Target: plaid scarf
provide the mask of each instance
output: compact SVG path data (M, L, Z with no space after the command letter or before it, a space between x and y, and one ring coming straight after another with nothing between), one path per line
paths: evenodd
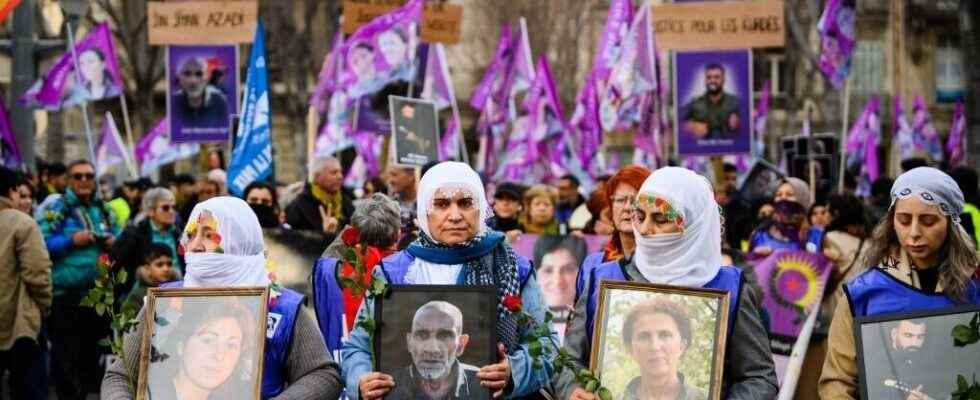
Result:
M520 344L520 334L516 316L503 306L503 299L509 295L520 296L520 284L518 276L517 257L512 249L504 240L504 236L501 232L491 231L460 245L448 246L436 242L427 236L424 232L420 232L417 240L406 249L414 256L433 263L454 265L465 264L470 272L466 275L465 284L470 286L487 285L497 288L497 304L498 318L496 328L497 340L505 345L508 353L514 351Z

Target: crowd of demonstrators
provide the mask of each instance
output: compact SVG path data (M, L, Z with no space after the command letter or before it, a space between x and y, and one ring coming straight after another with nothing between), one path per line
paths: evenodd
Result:
M563 345L581 367L588 365L598 289L601 280L620 280L728 290L733 297L722 387L723 398L772 398L777 388L769 343L770 316L761 306L762 291L752 266L780 250L822 253L833 265L798 384L798 398L856 398L857 375L853 326L856 317L980 302L976 249L980 243L980 183L974 169L960 167L945 173L912 160L902 164L909 169L894 181L884 176L872 183L869 197L856 197L852 190L812 192L805 181L787 176L762 198L747 200L738 187L737 169L727 163L714 185L687 169L668 167L653 171L643 166L627 165L585 189L573 175L533 185L482 180L467 164L443 162L417 169L392 166L360 188L344 188L344 168L336 157L320 157L313 160L310 181L283 186L253 181L239 200L228 197L220 156L200 175L181 174L158 184L144 178L127 180L108 198L97 191L95 168L87 161L43 165L30 177L0 169L0 226L13 228L0 231L0 284L10 296L0 298L0 317L13 322L0 326L0 373L11 371L11 389L25 398L47 398L39 390L50 382L59 398L73 399L101 389L105 399L126 399L122 384L134 377L139 357L111 361L105 374L106 350L96 343L109 334L109 321L78 303L95 284L97 257L108 253L116 268L127 271L128 280L120 286L115 298L140 307L148 288L175 284L190 287L260 285L269 283L266 261L296 263L283 249L314 261L295 270L284 286L310 294L315 313L296 318L291 349L300 352L269 367L284 379L275 382L280 392L332 399L342 389L352 398L380 398L398 386L393 377L374 371L368 334L354 323L358 315L372 315L374 302L337 285L336 276L354 268L344 261L344 230L354 230L367 249L365 264L369 275L402 284L496 284L499 304L507 294L522 297L524 310L555 329L552 340ZM525 333L502 313L495 334L502 346L497 361L474 374L478 384L512 398L544 390L561 399L593 399L566 373L557 375L547 359L545 369L530 369ZM698 398L699 389L685 385L683 373L669 369L643 375L629 383L629 394ZM203 211L217 220L215 234L229 224L237 229L220 233L224 248L217 252L199 221ZM515 254L513 246L525 235L540 235L527 258ZM648 304L649 312L670 314L671 304ZM137 345L142 326L126 337L127 349ZM299 302L304 294L284 289ZM238 252L228 252L230 243L239 243Z

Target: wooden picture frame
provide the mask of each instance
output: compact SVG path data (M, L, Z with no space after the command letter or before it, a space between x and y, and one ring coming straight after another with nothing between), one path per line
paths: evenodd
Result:
M676 371L683 389L687 392L697 390L713 400L720 399L725 352L729 322L730 293L722 290L680 287L648 283L603 280L600 284L600 289L590 353L590 368L604 386L612 392L614 398L621 398L629 390L635 391L642 382L642 372L659 368ZM654 317L647 324L669 323L673 320L673 326L662 330L675 350L667 355L658 359L648 365L640 366L630 353L623 331L629 328L635 336L646 314ZM616 368L605 374L606 365ZM686 319L687 323L680 322L679 318Z
M264 287L249 288L149 288L144 312L136 396L136 400L170 398L170 387L176 396L175 380L190 379L200 386L214 384L212 395L244 399L261 399L262 373L267 326L269 289ZM149 389L166 393L148 396ZM197 357L184 357L183 354L192 354ZM201 359L211 356L206 362ZM233 360L230 365L224 361Z
M415 383L410 384L404 381L426 373L444 378L449 376L456 386L451 388L460 399L491 399L490 391L482 387L475 377L476 369L497 362L496 324L497 320L497 289L491 286L445 285L389 285L384 297L375 298L374 318L377 323L372 343L376 371L391 375L396 381L396 388L385 396L389 400L413 399ZM457 354L445 357L449 364L448 368L436 361L442 361L444 351L431 350L431 340L413 337L413 321L423 313L422 307L436 301L449 303L459 311L462 328L455 338L440 339L440 321L450 314L443 309L436 309L436 325L428 327L436 332L426 332L425 336L448 343L455 339ZM415 351L437 354L432 360L415 360ZM423 363L427 371L422 371L418 363ZM412 344L410 340L416 340L423 344Z
M975 377L980 377L980 343L957 346L952 332L956 325L970 326L971 322L980 323L980 305L964 305L938 309L886 314L854 318L854 330L857 362L859 370L858 382L862 398L867 399L886 394L892 398L904 397L916 390L930 398L945 399L958 389L958 376L962 376L969 385L973 384Z

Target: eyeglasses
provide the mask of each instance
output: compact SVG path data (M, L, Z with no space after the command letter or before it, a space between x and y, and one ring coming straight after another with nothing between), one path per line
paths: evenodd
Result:
M188 71L183 71L182 70L181 75L187 77L195 77L199 78L203 77L203 71L197 70L198 71L194 71L186 70Z
M92 173L74 173L70 176L75 180L94 180L96 174Z
M164 212L170 212L175 209L175 206L170 204L159 205L159 209Z

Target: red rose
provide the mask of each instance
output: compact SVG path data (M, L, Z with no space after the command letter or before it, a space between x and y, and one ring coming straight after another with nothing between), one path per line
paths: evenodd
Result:
M103 266L108 266L111 262L111 260L108 254L102 254L98 257L97 261L98 265Z
M521 311L522 300L519 296L513 295L508 295L504 297L504 298L502 303L505 309L511 312L517 312Z
M354 227L349 227L342 232L341 237L342 241L349 247L353 247L357 245L359 241L359 237L360 233L358 229Z

